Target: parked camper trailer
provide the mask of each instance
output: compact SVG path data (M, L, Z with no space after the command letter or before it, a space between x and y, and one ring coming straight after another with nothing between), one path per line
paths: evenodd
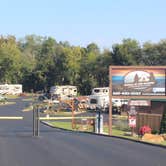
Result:
M60 99L65 99L73 97L76 97L77 95L77 88L78 87L69 85L66 85L62 86L52 86L50 89L50 94L53 95L58 95L56 96L62 98Z
M1 85L0 86L0 94L13 94L11 95L21 94L22 92L22 85L20 84L3 84Z

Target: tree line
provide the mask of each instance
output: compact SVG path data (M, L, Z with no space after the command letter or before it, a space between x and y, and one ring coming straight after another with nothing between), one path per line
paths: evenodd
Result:
M162 40L157 43L146 42L141 45L137 40L131 39L124 39L121 43L113 44L112 49L106 49L101 51L96 43L91 43L85 47L75 46L72 45L68 42L57 42L54 38L50 37L45 37L33 35L29 35L19 40L16 40L15 36L0 36L0 84L9 83L17 84L18 83L23 84L24 91L29 91L33 89L35 91L44 90L48 90L50 86L57 85L77 85L80 95L86 95L90 94L93 87L103 87L109 85L108 70L110 65L147 65L151 66L160 65L166 65L166 40Z

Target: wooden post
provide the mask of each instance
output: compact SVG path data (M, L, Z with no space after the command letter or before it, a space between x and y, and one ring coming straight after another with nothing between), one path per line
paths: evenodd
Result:
M109 71L109 93L110 99L109 97L110 102L109 107L109 134L111 137L112 133L112 69L110 66Z
M134 135L134 127L131 127L131 132L132 130L131 134L133 138Z
M72 129L76 128L75 127L75 121L74 116L75 118L74 111L74 100L71 100L71 104L72 112Z

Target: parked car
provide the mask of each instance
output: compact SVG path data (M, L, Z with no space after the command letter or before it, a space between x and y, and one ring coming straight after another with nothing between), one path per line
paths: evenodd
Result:
M38 97L38 101L44 102L42 101L47 100L48 100L48 97L45 95L41 95Z
M7 100L7 98L5 96L0 94L0 102L6 102Z

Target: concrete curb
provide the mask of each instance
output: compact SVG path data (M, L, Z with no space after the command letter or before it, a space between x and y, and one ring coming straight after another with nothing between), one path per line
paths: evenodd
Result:
M127 138L116 136L112 136L104 134L99 134L90 132L82 131L76 131L62 128L58 127L56 127L52 125L47 122L43 121L41 121L41 123L52 128L60 129L60 130L73 132L78 133L82 133L94 135L99 136L109 137L116 138L129 141L142 144L149 145L156 147L158 147L166 149L166 146L162 145L155 144L148 142L140 141Z

